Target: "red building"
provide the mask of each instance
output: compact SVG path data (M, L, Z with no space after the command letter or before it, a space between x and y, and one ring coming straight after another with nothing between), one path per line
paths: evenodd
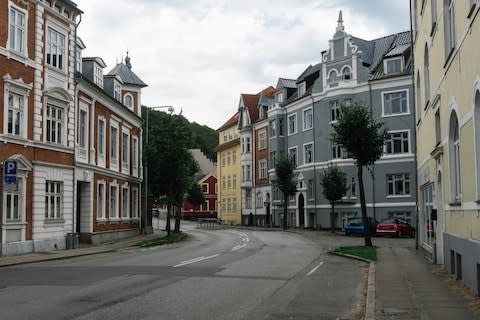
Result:
M217 218L217 179L215 175L215 170L201 178L198 182L200 185L205 198L205 202L201 205L193 205L187 200L184 201L182 213L184 219L211 218Z

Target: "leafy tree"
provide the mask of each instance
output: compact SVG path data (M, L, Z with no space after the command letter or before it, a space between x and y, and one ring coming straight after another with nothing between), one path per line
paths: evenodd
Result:
M363 180L363 167L374 164L383 154L383 148L387 136L387 132L382 123L373 118L369 110L364 106L356 102L354 105L349 107L342 105L340 115L337 122L333 126L333 131L330 137L334 143L341 145L356 162L359 185L362 216L365 232L365 246L372 246L371 235L371 231L368 223Z
M205 198L200 185L197 183L192 183L191 187L190 188L187 193L187 199L193 206L197 205L201 205L205 202Z
M321 173L320 179L320 183L323 189L322 193L325 197L330 202L331 206L330 220L331 230L333 232L335 231L334 222L334 208L335 202L339 200L346 194L347 188L347 181L346 174L342 171L336 166L330 166Z
M295 166L290 159L286 156L282 154L277 161L275 169L276 178L275 183L279 189L283 193L284 201L283 225L283 229L287 229L287 215L288 201L288 197L295 194L296 190L296 183L294 177L294 172Z
M171 232L170 218L172 214L172 209L175 213L175 231L180 231L180 214L179 210L175 210L176 207L181 207L185 194L192 184L192 180L198 166L187 146L188 146L191 140L191 132L188 127L188 122L183 116L177 115L170 115L160 111L148 110L149 114L149 142L144 148L145 157L148 159L149 169L149 182L150 192L157 197L164 194L167 207L166 231L169 236Z

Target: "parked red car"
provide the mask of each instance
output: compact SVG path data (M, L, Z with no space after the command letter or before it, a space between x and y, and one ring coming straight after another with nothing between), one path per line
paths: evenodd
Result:
M415 230L406 220L398 218L387 218L377 225L376 231L377 235L390 235L399 237L406 236L414 237L415 233Z

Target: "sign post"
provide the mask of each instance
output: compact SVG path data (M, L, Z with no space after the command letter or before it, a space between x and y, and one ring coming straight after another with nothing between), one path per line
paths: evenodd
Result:
M17 180L17 161L15 160L5 160L3 164L3 181L4 185L7 189L10 188L14 189L16 188Z

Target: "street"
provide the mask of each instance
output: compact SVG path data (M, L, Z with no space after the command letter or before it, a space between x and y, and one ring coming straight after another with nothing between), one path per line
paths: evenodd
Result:
M369 267L365 263L329 255L326 251L342 244L362 243L362 239L334 236L324 232L304 232L258 231L235 229L206 230L197 228L196 223L182 222L182 227L189 235L187 240L179 243L145 249L127 248L111 253L4 268L0 270L0 307L3 319L360 319L366 275Z

